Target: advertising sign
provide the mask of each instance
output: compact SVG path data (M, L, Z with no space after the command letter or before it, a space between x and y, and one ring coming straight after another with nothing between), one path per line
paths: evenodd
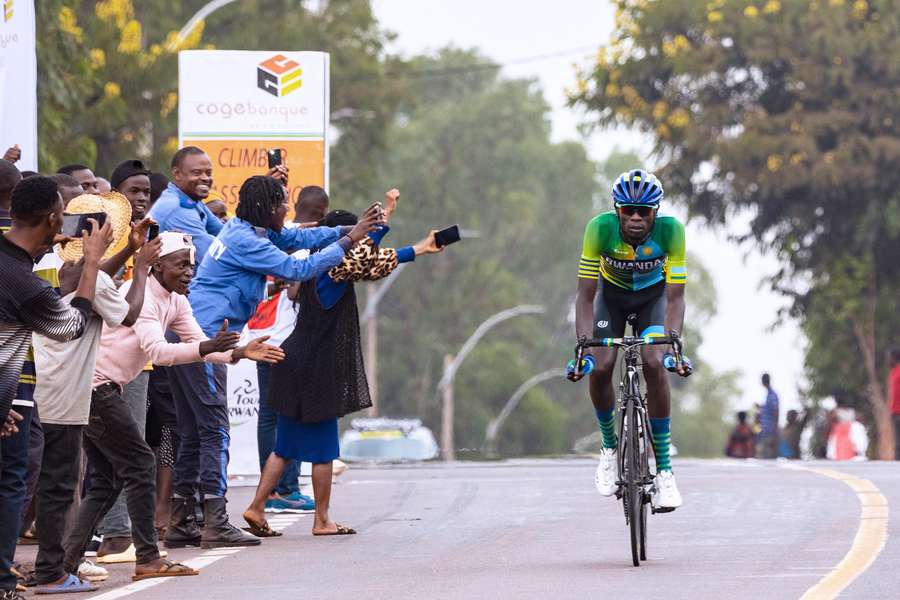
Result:
M34 4L32 0L0 0L0 158L7 148L18 145L21 150L21 159L15 164L21 170L37 170L38 164L37 129L37 94L36 81L37 66Z
M179 54L179 146L195 145L204 149L213 161L214 190L222 196L232 211L236 205L240 186L246 178L267 172L267 149L281 148L284 163L290 168L291 198L295 198L300 187L312 184L328 188L329 55L321 52L255 51L213 51L184 51Z

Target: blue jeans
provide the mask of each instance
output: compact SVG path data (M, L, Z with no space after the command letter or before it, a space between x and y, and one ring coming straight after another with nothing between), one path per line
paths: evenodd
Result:
M259 407L257 429L258 452L261 473L268 458L275 446L277 420L278 414L267 406L268 389L270 378L270 364L258 362L257 368L259 395ZM299 461L289 460L275 490L278 495L286 496L300 490L299 481L300 465Z
M171 389L176 411L180 441L174 473L174 490L177 495L186 498L194 496L198 490L205 497L225 497L228 488L227 469L229 459L230 429L226 393L226 369L225 365L198 362L173 366L168 369Z
M24 417L17 425L19 431L12 436L0 439L0 592L16 589L16 576L11 573L20 526L20 518L26 493L29 435L32 407L15 405L11 408Z

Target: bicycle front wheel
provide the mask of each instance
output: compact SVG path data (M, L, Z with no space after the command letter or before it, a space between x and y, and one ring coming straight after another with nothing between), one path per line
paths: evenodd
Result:
M627 496L626 500L629 519L632 557L634 566L640 566L643 552L642 543L644 536L645 515L642 515L644 505L642 476L640 466L640 451L637 420L636 421L637 412L632 401L627 411L627 475L626 480Z

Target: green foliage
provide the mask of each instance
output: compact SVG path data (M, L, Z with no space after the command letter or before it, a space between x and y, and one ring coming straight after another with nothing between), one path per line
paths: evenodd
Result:
M571 102L592 110L599 125L626 124L654 134L667 191L685 202L691 214L722 224L738 210L747 209L753 217L747 237L777 254L783 265L772 277L773 286L793 299L791 310L811 336L809 376L817 391L843 385L853 367L855 387L878 402L878 381L884 378L884 346L900 334L896 319L882 321L880 316L891 311L900 290L896 256L900 255L900 169L900 62L900 17L892 0L827 1L821 0L735 0L646 2L619 0L616 31L610 44L600 51L597 63L583 73ZM878 366L846 360L846 367L833 370L838 354L854 349L878 359Z
M435 392L445 353L456 351L481 322L498 311L521 304L544 304L546 315L518 317L493 329L462 366L455 383L457 447L482 448L485 427L519 385L538 371L564 364L572 348L571 326L567 321L574 290L576 268L583 228L591 214L595 168L578 143L550 143L547 103L531 81L500 79L495 71L479 69L462 77L445 75L466 66L483 65L486 61L475 52L444 50L435 57L414 58L407 81L412 93L402 116L388 133L389 152L382 157L382 190L396 185L401 191L400 208L393 219L389 244L399 246L424 236L428 230L459 223L463 229L479 231L479 237L465 239L439 255L420 257L401 277L382 302L380 324L380 390L385 414L421 414L431 427L438 427L440 407ZM591 429L584 417L592 414L581 389L548 384L528 395L499 441L503 449L543 452L569 447L572 440ZM345 198L334 196L333 205L345 207Z
M65 162L82 162L96 167L98 174L106 175L117 162L132 155L146 160L154 169L168 172L168 163L177 146L177 51L190 48L262 50L323 50L331 53L332 85L331 107L339 137L332 149L331 181L333 189L347 197L361 199L373 188L378 156L385 148L385 130L406 90L388 75L400 62L385 55L384 45L392 36L379 27L367 0L322 1L320 10L312 11L299 2L286 0L246 0L223 7L198 25L185 40L177 43L177 33L207 0L192 0L176 3L160 0L111 0L83 3L70 0L40 0L37 5L39 79L40 169L50 172Z

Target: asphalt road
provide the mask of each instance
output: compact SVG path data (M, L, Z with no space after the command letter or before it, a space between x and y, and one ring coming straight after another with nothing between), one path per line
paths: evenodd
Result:
M799 598L830 574L830 581L856 579L841 593L840 598L900 599L900 542L890 534L900 519L900 471L895 463L802 463L806 467L831 469L831 475L787 468L783 462L675 460L675 471L686 504L678 511L649 518L648 562L639 568L631 567L628 536L619 502L601 497L593 490L594 461L582 459L352 468L340 478L334 489L333 517L359 530L355 537L312 538L310 516L279 516L270 520L284 529L285 536L264 541L262 547L221 551L173 550L171 557L202 569L198 577L128 583L133 565L110 566L113 575L96 594L78 594L80 598L153 600L188 599L404 599L543 598L762 599ZM232 519L236 524L252 489L233 487L229 494ZM34 549L22 546L17 560L33 561ZM820 587L806 598L831 597ZM861 502L880 505L862 512ZM882 551L878 534L889 535ZM841 563L853 546L854 556ZM882 495L893 510L881 506ZM862 522L867 533L856 536Z

